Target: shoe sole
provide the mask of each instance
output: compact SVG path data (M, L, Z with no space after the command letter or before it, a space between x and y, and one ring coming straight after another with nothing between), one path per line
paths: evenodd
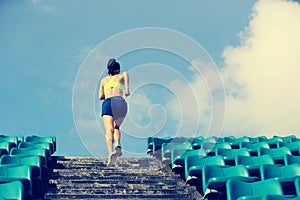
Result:
M107 166L110 167L114 167L116 163L117 157L115 154L115 153L111 154L110 157L109 162Z
M118 157L122 156L122 153L121 148L122 147L118 146L116 147L115 148L115 153L114 154Z

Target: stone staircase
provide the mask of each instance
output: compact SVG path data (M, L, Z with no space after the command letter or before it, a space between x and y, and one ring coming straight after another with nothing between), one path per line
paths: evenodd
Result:
M46 200L53 199L171 199L202 199L196 188L185 184L181 177L171 171L169 167L162 167L161 162L153 158L120 158L117 162L117 167L106 167L107 158L81 157L53 157L54 162L52 172L50 172L49 189L45 196Z

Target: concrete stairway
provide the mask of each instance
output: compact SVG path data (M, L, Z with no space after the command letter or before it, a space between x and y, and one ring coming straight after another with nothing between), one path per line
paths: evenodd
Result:
M54 157L53 172L50 172L49 189L45 196L45 199L171 199L201 199L201 196L195 188L185 184L181 177L171 171L169 167L162 167L161 162L152 158L120 158L117 162L117 166L113 168L111 167L106 167L107 158L79 157Z

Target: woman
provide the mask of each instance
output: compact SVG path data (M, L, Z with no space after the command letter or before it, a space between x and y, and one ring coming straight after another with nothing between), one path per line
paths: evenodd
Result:
M127 111L127 104L123 97L123 92L126 97L130 95L129 88L129 76L127 72L120 73L120 64L114 59L109 59L107 66L109 76L103 78L100 83L99 96L99 100L104 100L102 104L102 114L105 130L106 128L106 139L107 149L109 154L108 161L108 166L114 166L117 158L122 155L120 140L120 131L119 129L126 115ZM114 145L114 151L112 150Z

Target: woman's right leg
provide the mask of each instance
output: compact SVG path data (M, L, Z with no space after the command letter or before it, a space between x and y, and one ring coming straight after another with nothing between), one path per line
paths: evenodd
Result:
M108 115L103 115L103 121L106 132L106 140L107 150L109 154L111 154L113 150L111 149L113 149L114 135L114 120L112 116Z

